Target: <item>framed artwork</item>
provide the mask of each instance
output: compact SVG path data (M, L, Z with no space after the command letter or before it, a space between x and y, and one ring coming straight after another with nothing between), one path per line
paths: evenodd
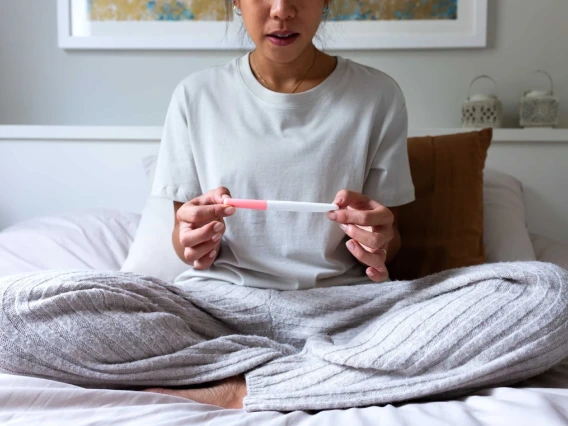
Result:
M243 28L241 19L237 16L227 19L224 0L58 0L58 31L59 47L66 49L156 49L187 50L202 49L215 50L248 49L252 46ZM487 23L487 0L336 0L332 5L322 37L318 38L318 43L327 50L420 49L433 48L470 48L486 46Z

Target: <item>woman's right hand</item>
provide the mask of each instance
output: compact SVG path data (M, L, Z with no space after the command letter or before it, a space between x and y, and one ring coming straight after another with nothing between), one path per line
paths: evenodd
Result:
M223 218L235 214L236 208L223 204L223 199L231 196L228 189L224 187L219 187L189 201L183 204L176 212L176 220L179 225L179 241L184 249L183 255L187 263L192 264L196 270L208 269L218 256L221 238L226 229L225 223Z

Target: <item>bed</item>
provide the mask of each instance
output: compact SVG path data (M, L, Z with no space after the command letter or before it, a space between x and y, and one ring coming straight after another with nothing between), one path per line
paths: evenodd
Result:
M457 400L422 402L319 412L267 412L247 413L241 410L227 410L166 395L124 391L88 389L48 380L0 374L0 424L126 424L131 423L181 425L201 424L222 425L238 424L301 425L351 424L426 425L568 425L568 359L549 371L515 386L488 389ZM73 197L77 205L69 205L69 200L61 198L59 203L43 211L18 216L24 210L17 200L10 204L2 201L4 222L0 237L0 276L21 272L56 269L120 270L127 260L148 206L143 200L134 198L138 192L144 199L149 181L144 181L144 165L148 176L156 139L140 137L141 131L130 137L130 146L102 146L101 136L78 138L76 129L50 130L52 137L45 137L45 129L0 129L0 170L21 184L15 174L20 173L14 166L18 156L23 159L30 148L46 149L48 140L58 149L74 151L77 161L81 162L81 144L92 143L100 158L123 149L134 149L137 173L124 179L137 180L136 189L117 203L120 187L106 186L100 195L104 202L94 202L94 198ZM554 263L568 269L568 197L563 187L568 180L564 166L568 151L565 135L526 134L496 133L484 175L484 240L488 261L537 260ZM92 180L95 166L91 164L82 175ZM38 192L37 179L31 186L17 191ZM8 188L0 190L0 198L13 196ZM110 161L108 175L120 174ZM45 171L39 164L34 173L39 177ZM78 166L62 164L62 168Z

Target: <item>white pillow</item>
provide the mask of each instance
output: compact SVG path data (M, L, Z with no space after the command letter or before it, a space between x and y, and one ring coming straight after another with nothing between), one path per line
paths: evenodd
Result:
M173 201L164 198L154 197L150 195L147 199L136 235L125 262L122 266L121 271L139 273L152 276L172 283L176 277L191 267L180 259L175 251L171 238L174 226L174 212ZM153 180L156 166L157 156L150 156L143 159L143 166L151 184Z
M535 252L528 232L523 195L522 183L514 177L507 174L487 168L484 172L484 241L487 262L524 261L532 261L536 260Z
M530 235L536 254L538 260L544 262L549 262L562 267L568 271L568 245L551 239L547 237L535 234L530 234Z
M536 260L535 254L527 228L521 183L515 177L488 168L484 175L484 242L488 262ZM173 201L166 199L149 196L140 223L133 245L121 270L146 274L171 282L179 275L191 267L180 260L173 247L171 236L174 224ZM156 166L157 156L150 156L143 159L143 165L151 184Z
M140 219L138 214L106 209L86 209L53 216L40 217L20 222L0 232L0 276L33 271L54 269L118 270L126 257Z
M191 267L180 259L174 249L171 236L174 226L174 210L172 201L164 198L149 196L142 213L142 217L132 245L125 261L120 271L139 273L155 277L168 282L173 282L175 278Z

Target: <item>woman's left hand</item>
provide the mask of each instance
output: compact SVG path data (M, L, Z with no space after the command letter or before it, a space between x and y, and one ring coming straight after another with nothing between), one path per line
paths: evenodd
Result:
M345 233L352 238L347 243L347 247L360 262L369 266L366 271L368 276L375 282L381 282L388 278L388 271L385 265L389 243L394 238L394 215L388 208L371 199L365 195L354 191L340 190L336 196L334 203L338 205L340 210L328 213L328 218L340 224Z

